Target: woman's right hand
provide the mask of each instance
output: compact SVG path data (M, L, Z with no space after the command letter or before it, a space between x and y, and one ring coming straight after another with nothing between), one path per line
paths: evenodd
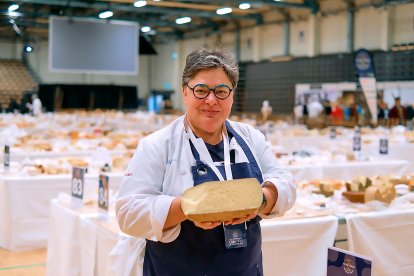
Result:
M218 221L214 222L194 222L194 223L196 226L205 230L209 230L214 228L222 224L222 222Z

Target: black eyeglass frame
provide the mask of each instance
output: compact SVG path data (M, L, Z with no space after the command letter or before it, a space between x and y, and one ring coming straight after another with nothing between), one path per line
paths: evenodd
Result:
M212 89L206 85L204 84L197 84L193 87L190 87L188 83L186 83L186 86L192 91L194 96L198 99L203 99L207 98L210 94L212 91L216 98L220 100L224 100L228 98L234 90L234 88L231 88L225 84L220 84L215 87ZM215 90L219 87L224 87L228 88L230 92L228 94L225 98L220 98L216 96ZM195 94L195 88L199 86L202 86L207 88L209 90L209 94L208 92L205 97L200 97Z

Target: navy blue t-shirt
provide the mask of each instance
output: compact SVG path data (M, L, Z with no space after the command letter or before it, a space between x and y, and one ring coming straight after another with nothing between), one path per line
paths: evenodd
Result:
M205 143L206 147L212 158L213 162L223 162L224 160L224 146L223 139L219 144L215 145L210 145L212 144Z

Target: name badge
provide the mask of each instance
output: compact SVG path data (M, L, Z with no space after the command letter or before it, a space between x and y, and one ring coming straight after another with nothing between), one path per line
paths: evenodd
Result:
M224 230L225 244L226 249L231 249L247 247L247 226L246 222L241 224L233 225L223 225Z

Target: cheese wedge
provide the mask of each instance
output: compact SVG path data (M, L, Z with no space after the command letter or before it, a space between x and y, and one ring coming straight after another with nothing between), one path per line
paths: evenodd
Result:
M241 179L225 181L218 181L206 182L188 189L184 193L181 202L181 207L187 219L198 222L217 221L227 221L236 218L240 218L258 211L263 202L263 196L260 184L255 178L249 178L245 179Z

